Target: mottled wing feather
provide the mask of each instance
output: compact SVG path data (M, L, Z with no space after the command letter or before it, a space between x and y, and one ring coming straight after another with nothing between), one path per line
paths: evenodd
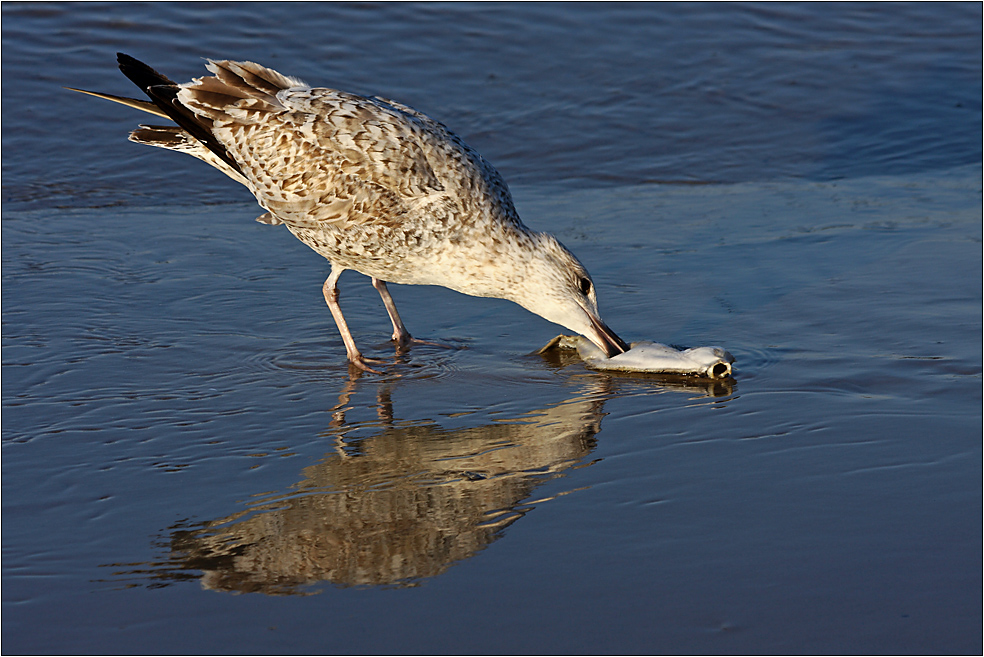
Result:
M342 229L354 224L399 223L407 213L444 191L404 116L369 99L328 89L314 89L252 63L210 62L209 68L217 77L196 79L179 90L178 101L208 123L211 131L238 163L261 205L289 224L308 228L329 225Z
M450 180L454 181L457 193L465 196L488 197L498 205L500 219L522 224L513 206L511 195L505 182L497 170L476 151L466 144L443 124L412 108L396 101L375 95L372 100L385 104L406 115L425 128L421 139L433 149L443 151L445 156L443 162Z
M197 116L238 164L261 205L287 223L299 228L347 228L354 225L397 225L434 202L453 207L464 202L497 207L502 219L518 221L507 188L496 171L443 126L405 105L379 98L368 98L331 89L315 88L250 62L210 61L207 68L216 76L201 78L180 86L176 99ZM455 207L454 214L469 215L474 208Z

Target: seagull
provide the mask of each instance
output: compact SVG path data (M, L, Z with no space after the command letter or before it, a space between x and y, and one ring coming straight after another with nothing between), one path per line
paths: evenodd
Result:
M350 365L377 374L356 346L339 304L338 278L347 269L367 275L380 295L393 326L392 340L401 348L417 342L405 328L386 283L443 286L471 296L509 299L537 315L587 337L610 357L630 349L599 317L595 285L581 262L553 236L527 228L520 219L503 177L478 153L440 123L401 103L376 96L362 96L328 88L316 88L250 61L206 60L210 75L180 85L132 56L118 53L119 70L149 97L148 101L71 88L173 121L167 126L141 125L128 136L130 141L185 153L208 163L248 188L265 211L257 221L285 227L331 264L322 292L343 340Z

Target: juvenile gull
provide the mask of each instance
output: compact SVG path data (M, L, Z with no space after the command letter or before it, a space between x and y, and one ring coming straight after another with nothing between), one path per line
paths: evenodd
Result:
M290 232L329 261L332 267L322 291L341 334L351 364L373 372L358 349L339 306L338 278L347 268L371 277L393 324L393 340L402 347L414 341L399 316L385 283L440 285L469 295L508 299L549 320L587 337L611 357L629 348L600 318L592 278L573 254L551 235L530 230L521 222L505 182L488 162L440 123L400 103L379 97L365 97L327 88L316 88L251 62L209 61L206 67L213 75L178 84L130 56L118 54L119 70L149 96L151 102L74 89L172 120L177 126L141 126L130 134L131 141L184 152L212 165L249 188L266 212L258 221L286 225Z

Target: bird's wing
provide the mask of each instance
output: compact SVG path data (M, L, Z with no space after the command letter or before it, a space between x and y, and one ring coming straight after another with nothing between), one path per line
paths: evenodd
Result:
M69 90L125 105L129 107L153 114L160 117L169 118L167 114L165 113L153 103L135 99L71 87L63 87Z
M502 220L520 223L507 188L496 170L443 125L402 104L381 98L369 98L330 89L316 88L252 62L208 61L207 68L213 75L180 85L134 58L119 53L120 70L149 96L151 103L101 94L93 94L174 120L180 128L142 127L131 135L131 140L183 151L208 162L249 187L261 205L286 224L310 228L331 226L342 229L355 225L399 224L408 216L440 203L444 214L457 216L463 221L479 212L492 211Z
M495 205L500 220L521 224L506 183L497 170L476 151L466 144L443 124L408 106L386 98L375 96L372 100L404 115L410 123L421 128L417 137L425 148L441 155L431 159L437 174L447 190L461 198L467 198L480 205Z
M432 163L448 156L443 150L431 148L426 139L427 126L404 112L377 100L329 89L315 89L250 62L210 61L207 68L215 74L180 86L175 99L195 116L236 163L261 205L286 223L305 227L330 225L342 229L352 225L396 224L422 206L447 199L447 192Z

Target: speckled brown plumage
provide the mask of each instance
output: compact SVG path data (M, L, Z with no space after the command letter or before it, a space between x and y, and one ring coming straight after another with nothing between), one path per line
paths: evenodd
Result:
M131 134L132 141L185 152L207 162L249 188L266 212L259 220L272 224L283 223L296 237L330 261L333 269L323 289L353 364L369 370L348 330L338 304L337 278L347 268L371 276L393 321L395 341L406 345L410 340L384 282L440 285L471 295L504 298L589 337L607 351L617 353L627 347L598 317L594 286L582 264L552 236L530 230L520 220L505 182L493 167L442 124L396 101L310 86L252 62L208 61L207 68L213 75L179 85L133 58L120 54L120 70L147 93L153 103L91 92L85 92L174 120L177 126L142 126Z

